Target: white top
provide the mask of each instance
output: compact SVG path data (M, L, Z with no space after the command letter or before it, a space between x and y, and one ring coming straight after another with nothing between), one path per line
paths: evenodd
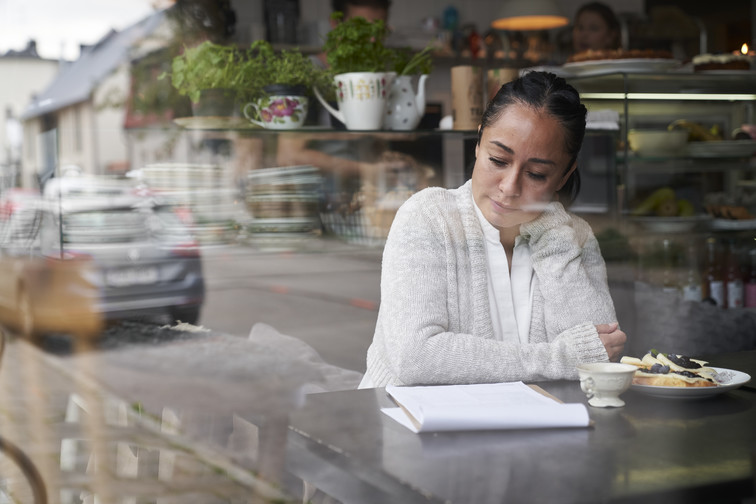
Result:
M488 290L490 309L495 340L524 344L528 342L529 337L534 286L536 280L531 262L529 243L521 236L517 236L513 252L511 276L505 251L500 241L499 231L487 220L473 200L473 205L485 237L485 248L488 267Z

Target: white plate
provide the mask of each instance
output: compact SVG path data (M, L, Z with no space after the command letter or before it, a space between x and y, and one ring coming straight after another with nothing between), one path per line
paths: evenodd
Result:
M631 389L643 394L656 397L675 399L700 399L715 396L737 388L750 381L751 377L746 373L740 371L723 368L711 367L716 371L724 378L724 382L714 387L675 387L632 384Z
M647 73L665 71L680 66L680 61L672 59L634 58L629 59L601 60L596 60L568 63L563 64L563 69L568 71L576 75L591 75L601 73L619 72L634 73Z
M654 216L640 217L633 217L632 221L637 223L647 230L656 233L681 233L693 230L700 224L711 220L711 216L703 214L694 216L684 217L658 217Z
M756 219L745 219L741 220L729 219L715 218L711 220L711 229L716 230L749 230L756 229Z
M749 157L756 153L756 140L752 141L748 140L724 140L720 141L702 142L704 141L695 142L689 142L686 147L687 154L692 157L726 158Z

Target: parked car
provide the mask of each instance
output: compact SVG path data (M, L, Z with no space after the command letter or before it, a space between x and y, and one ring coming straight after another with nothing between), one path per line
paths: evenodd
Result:
M163 206L151 199L135 195L121 194L113 197L92 196L44 199L38 204L14 213L0 237L0 316L28 335L47 332L97 333L107 321L139 317L198 323L205 292L200 250L194 239L171 209Z
M31 336L43 332L64 332L90 337L96 335L102 327L103 320L99 311L99 288L96 281L96 268L91 259L82 257L63 260L41 257L39 246L42 215L38 201L14 209L0 229L0 321L15 328L23 334Z

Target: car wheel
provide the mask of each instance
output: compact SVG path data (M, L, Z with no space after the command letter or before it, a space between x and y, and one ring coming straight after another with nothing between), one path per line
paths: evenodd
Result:
M19 289L17 305L18 321L19 329L22 335L28 337L34 337L36 333L33 306L32 302L27 290L23 286Z
M174 323L182 322L195 325L199 321L200 315L200 306L183 306L181 307L173 307L170 312L171 317Z

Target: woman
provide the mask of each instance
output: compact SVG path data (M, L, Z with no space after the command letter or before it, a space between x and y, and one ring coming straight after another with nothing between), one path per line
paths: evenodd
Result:
M620 48L620 24L612 9L603 3L597 2L591 2L580 7L576 13L573 28L573 49L576 54L589 50L612 50Z
M532 72L503 86L485 110L479 129L472 179L457 189L429 188L415 194L398 210L384 249L381 285L381 302L374 338L367 355L367 372L360 386L472 383L577 378L575 366L583 362L618 360L626 338L618 326L597 241L585 221L567 212L558 200L575 195L579 187L576 159L584 136L586 111L576 91L558 76L543 72Z

